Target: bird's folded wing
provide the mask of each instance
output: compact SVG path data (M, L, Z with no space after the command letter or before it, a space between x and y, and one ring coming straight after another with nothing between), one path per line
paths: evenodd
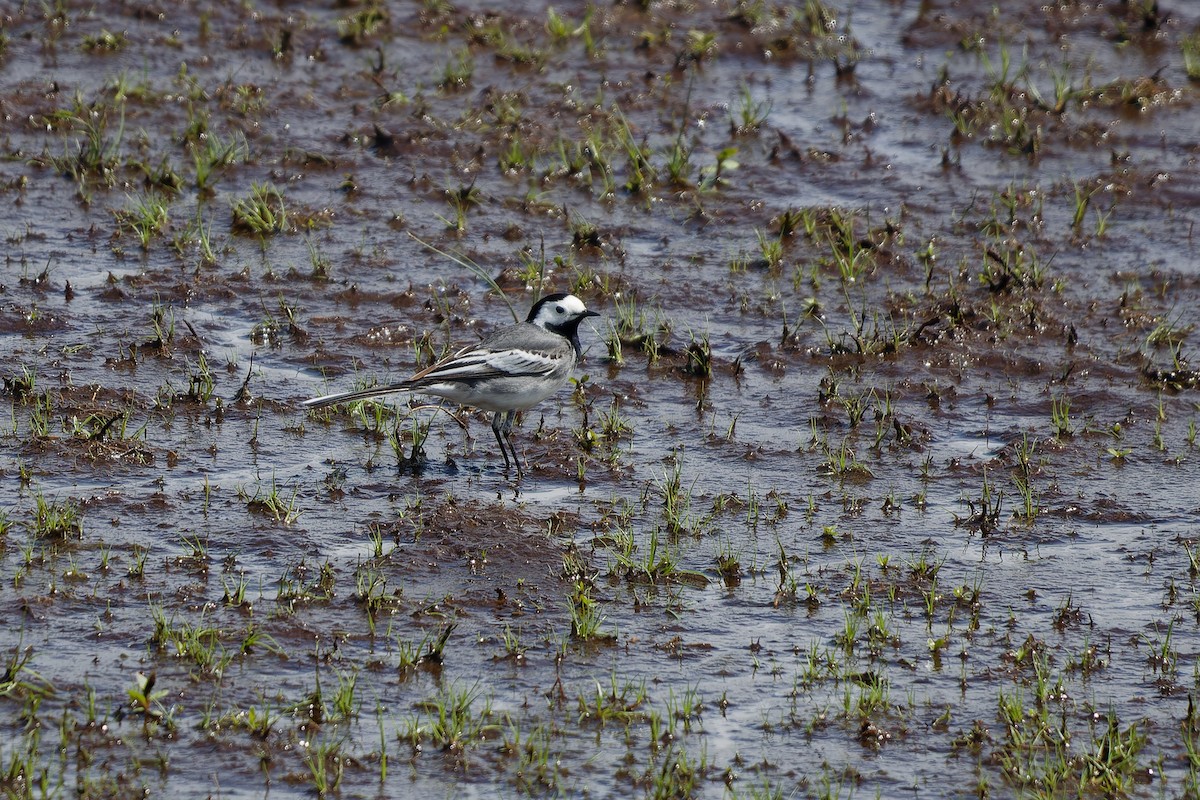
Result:
M409 382L414 385L429 384L445 381L473 382L505 377L538 377L550 374L561 362L561 357L518 349L489 350L485 349L466 349L416 374Z

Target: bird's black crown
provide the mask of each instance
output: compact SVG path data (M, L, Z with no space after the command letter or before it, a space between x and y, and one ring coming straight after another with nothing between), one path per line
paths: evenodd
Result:
M535 323L544 325L545 329L562 336L571 342L578 356L581 352L581 346L578 336L579 325L585 318L598 315L594 312L587 310L579 299L568 293L555 293L543 297L533 305L526 320L527 323ZM569 306L577 305L582 311L569 310L561 306L554 308L555 304L561 303L566 300L570 300ZM548 307L552 307L550 312L544 315L542 311Z
M560 292L544 296L532 306L525 321L532 323L535 319L540 311L543 307L552 303L559 302L570 296L569 294Z

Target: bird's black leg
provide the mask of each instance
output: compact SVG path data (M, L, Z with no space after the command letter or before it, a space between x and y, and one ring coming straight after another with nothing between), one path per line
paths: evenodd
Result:
M506 435L502 432L504 428L502 421L505 415L500 412L495 412L493 416L491 427L504 459L506 475L509 471L510 467L510 462L505 441Z
M514 410L510 410L505 415L501 430L503 438L506 442L516 468L518 478L523 475L523 469L521 464L521 460L512 441L511 435L517 412Z

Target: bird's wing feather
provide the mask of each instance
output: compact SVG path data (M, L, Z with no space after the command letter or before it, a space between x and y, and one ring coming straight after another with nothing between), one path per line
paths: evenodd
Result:
M464 350L416 374L406 383L414 388L446 381L474 382L503 377L532 377L549 375L561 361L561 356L554 356L518 349L505 349L495 350L476 347Z
M491 379L518 377L544 377L552 374L575 354L569 341L536 325L519 324L500 329L476 344L465 348L417 373L405 381L361 390L331 394L305 401L305 407L315 408L376 397L396 392L419 391L444 383L460 383L468 385Z

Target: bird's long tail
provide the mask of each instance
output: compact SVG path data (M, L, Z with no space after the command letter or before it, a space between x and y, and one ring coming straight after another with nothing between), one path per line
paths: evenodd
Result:
M402 383L374 387L366 389L353 391L336 393L313 398L303 401L302 405L307 408L316 409L338 404L352 402L371 398L393 393L412 391L414 387L407 383Z

